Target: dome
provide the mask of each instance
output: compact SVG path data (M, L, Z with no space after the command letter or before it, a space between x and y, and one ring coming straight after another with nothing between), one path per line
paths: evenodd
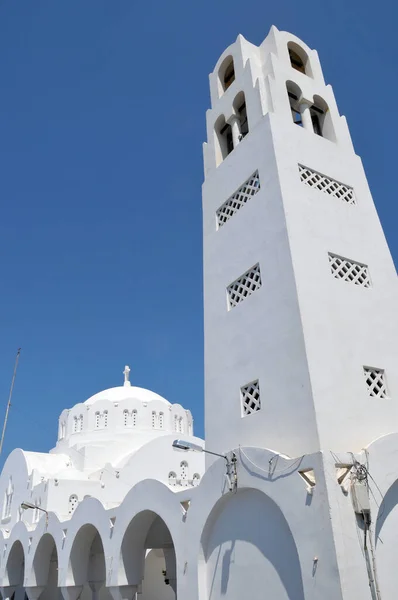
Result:
M111 402L120 402L129 399L134 399L143 403L147 403L155 400L163 402L167 406L171 406L171 403L161 396L150 390L125 384L124 386L113 387L99 392L88 399L84 403L85 405L90 406L101 400L107 400Z

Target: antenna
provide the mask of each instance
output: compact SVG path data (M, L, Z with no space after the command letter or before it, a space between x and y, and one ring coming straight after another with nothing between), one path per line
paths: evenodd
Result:
M0 443L0 456L2 451L5 434L8 419L9 411L11 406L11 402L14 385L20 355L21 351L21 348L18 348L14 368L10 390L8 399L6 411L3 428Z

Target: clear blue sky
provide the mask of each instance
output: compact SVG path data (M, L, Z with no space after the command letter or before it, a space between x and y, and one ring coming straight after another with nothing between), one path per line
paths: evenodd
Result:
M205 112L209 105L208 76L222 51L241 33L250 41L259 45L272 25L293 32L319 51L327 81L333 85L341 114L346 114L357 152L363 157L373 195L396 262L398 258L396 227L398 218L396 146L398 123L395 106L398 94L395 3L343 0L318 4L293 1L263 2L256 0L146 1L118 0L0 0L0 282L0 422L5 409L16 349L23 347L3 457L15 447L45 452L55 444L59 412L105 388L121 384L124 364L130 364L133 384L151 389L193 410L198 435L203 435L203 352L201 226L202 143L205 138Z

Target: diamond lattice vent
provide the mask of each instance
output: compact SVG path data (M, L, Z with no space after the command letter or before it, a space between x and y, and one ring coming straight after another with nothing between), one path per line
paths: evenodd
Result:
M229 309L233 308L261 287L261 276L259 263L245 273L238 279L228 286L227 291L229 303Z
M369 394L371 397L382 398L388 398L388 395L385 377L384 370L368 367L364 367L364 373L365 379Z
M232 216L246 204L248 200L258 192L260 188L260 181L258 171L256 171L229 199L224 202L220 208L216 211L218 229L225 224Z
M329 253L329 261L332 275L337 279L341 279L348 282L364 287L370 287L371 283L370 282L368 267L366 265Z
M249 415L260 410L261 408L259 381L258 380L246 385L241 388L241 398L243 414L244 416Z
M350 186L343 184L331 178L325 176L309 168L299 164L299 168L300 178L303 183L335 197L349 204L356 204L356 201L354 191Z

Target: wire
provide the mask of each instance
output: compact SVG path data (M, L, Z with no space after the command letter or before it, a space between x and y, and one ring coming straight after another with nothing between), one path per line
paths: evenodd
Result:
M275 469L271 474L270 469L268 471L258 465L248 457L246 453L239 446L239 451L254 467L263 472L268 474L269 477L273 476L273 475L285 472L291 469L294 469L296 464L298 464L303 460L306 455L305 454L297 459L290 465L283 469L276 471ZM269 459L270 464L275 458L279 458L280 455L276 454Z

